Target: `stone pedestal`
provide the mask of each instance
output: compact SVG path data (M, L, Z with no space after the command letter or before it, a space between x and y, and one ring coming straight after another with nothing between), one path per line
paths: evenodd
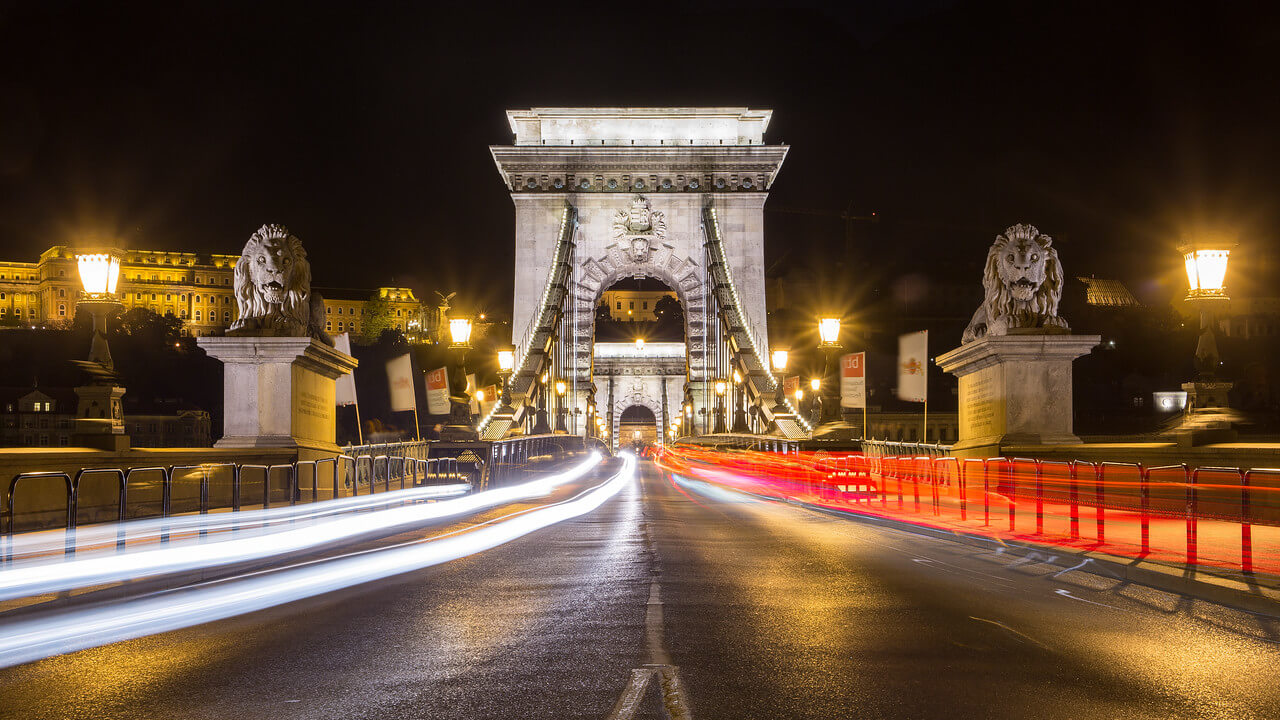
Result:
M957 455L970 457L999 455L1004 445L1056 445L1081 443L1073 432L1072 361L1090 352L1100 341L1100 336L1049 334L1011 334L1002 336L984 337L937 357L936 362L943 370L959 377L959 440L953 448Z
M237 337L199 337L196 344L224 364L224 410L223 437L214 446L220 448L253 448L276 447L296 449L300 460L330 457L338 453L335 431L336 416L335 383L337 378L354 370L358 363L354 358L309 337Z
M73 445L77 447L89 447L102 450L118 451L128 449L131 442L125 431L122 408L122 399L126 389L112 384L82 386L75 388L78 404L73 436Z

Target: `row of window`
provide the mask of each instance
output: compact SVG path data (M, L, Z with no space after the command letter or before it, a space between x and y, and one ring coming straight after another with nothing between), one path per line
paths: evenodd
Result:
M642 310L649 310L649 305L648 301L642 301ZM617 301L616 306L616 310L622 310L622 301ZM634 310L635 308L635 301L629 301L629 309Z

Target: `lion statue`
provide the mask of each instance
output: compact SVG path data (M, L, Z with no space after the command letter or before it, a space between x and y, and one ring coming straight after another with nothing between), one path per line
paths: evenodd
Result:
M1008 335L1011 329L1040 329L1046 332L1064 332L1069 330L1067 322L1058 315L1058 306L1063 292L1064 274L1051 238L1030 224L1017 224L998 235L987 256L983 278L985 297L962 336L962 345L986 336Z
M329 345L334 344L323 328L325 314L322 297L310 291L311 274L308 259L300 240L283 226L266 224L250 237L234 270L234 288L239 316L229 328L227 335L313 337Z

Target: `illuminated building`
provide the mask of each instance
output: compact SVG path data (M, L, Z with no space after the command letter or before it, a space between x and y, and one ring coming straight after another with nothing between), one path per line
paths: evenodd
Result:
M124 250L117 292L125 311L138 306L183 320L183 334L195 336L220 334L237 318L233 274L239 255L205 254L143 250ZM73 319L81 287L75 256L81 249L58 245L47 249L35 263L0 261L0 327L37 326ZM391 327L407 330L411 321L422 321L422 306L409 288L383 287L376 290L316 288L326 302L326 331L358 333L366 318L368 301L376 294L387 301Z

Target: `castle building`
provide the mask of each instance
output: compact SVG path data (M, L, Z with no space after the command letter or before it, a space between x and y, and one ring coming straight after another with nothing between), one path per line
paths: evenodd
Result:
M125 309L142 307L183 320L183 333L192 336L216 335L225 331L238 316L233 290L233 273L240 256L144 250L123 250L117 294ZM0 326L35 326L73 318L81 287L75 249L67 246L54 246L42 253L36 263L0 261ZM423 308L409 288L386 287L372 290L317 291L324 297L326 312L326 331L357 333L364 322L368 301L375 295L388 301L392 326L408 332L414 322L420 322Z

